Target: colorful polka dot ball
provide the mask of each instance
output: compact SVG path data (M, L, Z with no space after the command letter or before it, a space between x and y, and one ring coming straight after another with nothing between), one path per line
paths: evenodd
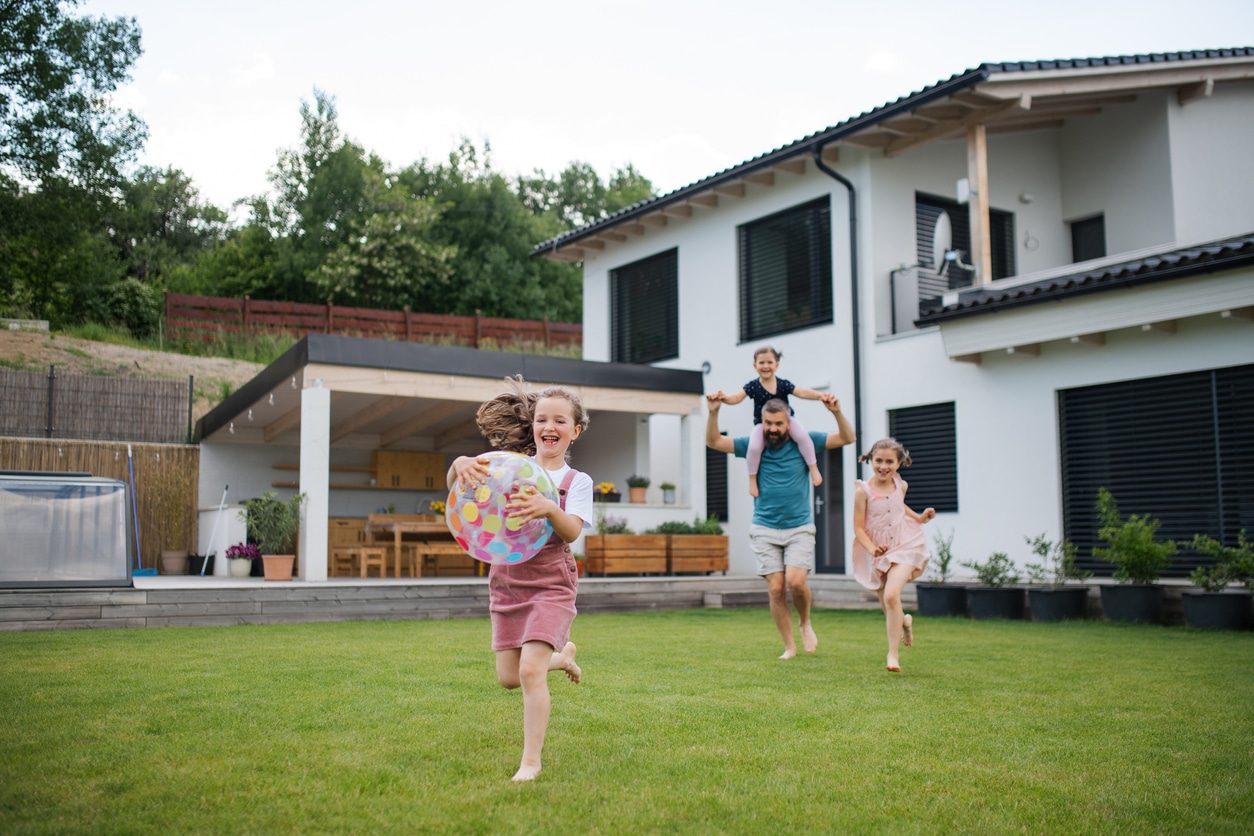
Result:
M556 487L543 468L529 458L520 454L496 451L479 456L488 461L488 471L486 482L476 487L460 483L454 486L446 504L446 519L449 529L460 546L472 557L485 563L514 564L529 560L543 548L553 533L552 525L545 519L523 522L506 514L508 497L530 487L556 501Z

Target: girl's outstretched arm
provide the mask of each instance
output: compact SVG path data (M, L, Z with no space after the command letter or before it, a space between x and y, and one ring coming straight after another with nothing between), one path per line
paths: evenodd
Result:
M747 393L742 389L729 394L721 393L722 395L721 399L723 403L731 405L737 404L741 402L747 397Z
M814 389L799 386L794 388L792 395L803 399L812 400L821 400L824 394Z

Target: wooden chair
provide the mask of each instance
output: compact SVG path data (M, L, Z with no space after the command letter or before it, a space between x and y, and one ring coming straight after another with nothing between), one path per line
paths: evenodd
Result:
M360 559L360 548L363 543L365 521L353 519L330 519L328 526L328 574L333 577L340 575L341 571L350 576L357 573Z
M388 557L392 547L374 544L367 544L358 548L360 568L360 578L368 577L370 567L378 567L380 578L386 578Z

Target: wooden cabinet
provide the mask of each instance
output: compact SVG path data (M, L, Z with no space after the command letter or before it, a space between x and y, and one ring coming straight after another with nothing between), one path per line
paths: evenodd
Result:
M445 486L446 462L444 454L377 450L371 456L377 487L393 489L430 490L442 490Z

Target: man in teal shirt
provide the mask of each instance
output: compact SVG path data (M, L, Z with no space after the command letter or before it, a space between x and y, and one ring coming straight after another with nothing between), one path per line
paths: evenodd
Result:
M789 436L789 408L782 400L770 400L763 406L762 422L765 445L758 473L759 495L754 498L754 514L749 530L750 541L757 561L757 572L766 578L772 616L786 648L780 659L788 659L797 655L791 613L787 601L788 592L797 611L804 650L810 654L817 648L817 639L810 621L811 594L807 583L808 573L814 569L815 531L811 510L809 469L796 444ZM723 392L706 395L708 410L706 445L712 449L744 458L748 449L749 437L730 438L719 434L718 413L723 401ZM839 431L835 433L810 433L816 449L833 449L856 442L856 436L834 395L826 392L820 399L836 419Z

